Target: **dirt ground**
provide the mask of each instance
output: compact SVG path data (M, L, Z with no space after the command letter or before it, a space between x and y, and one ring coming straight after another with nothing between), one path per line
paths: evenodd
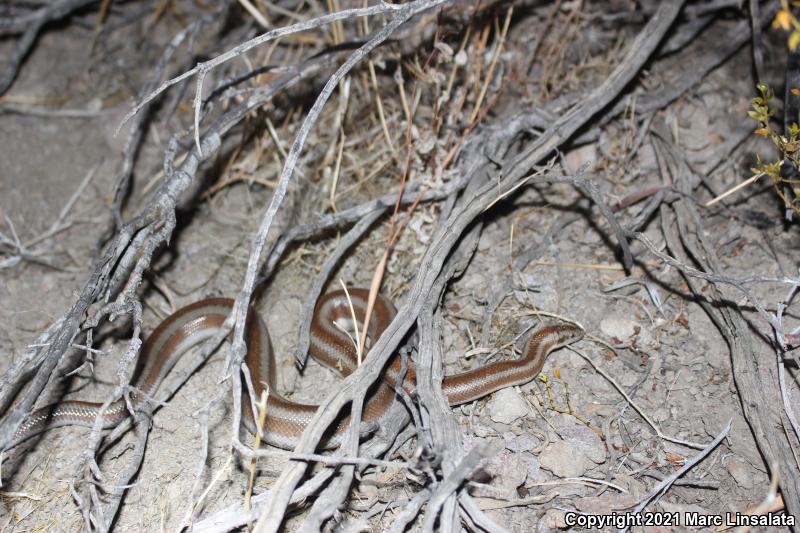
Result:
M467 446L491 444L494 455L485 461L469 492L489 517L514 532L565 530L567 513L605 514L633 509L660 482L701 452L685 442L706 446L730 424L728 436L647 511L712 516L749 509L768 495L771 476L745 417L734 379L729 345L678 271L632 240L635 267L626 274L610 225L572 184L525 187L485 214L476 253L463 275L449 283L443 300L441 340L448 375L513 355L514 339L532 325L562 317L582 324L587 336L570 350L551 353L540 378L453 410ZM7 372L32 342L73 304L113 231L114 178L126 135L113 133L172 36L186 22L175 5L154 23L147 17L125 22L137 3L121 3L105 22L120 27L97 36L95 7L45 29L0 105L0 232L25 244L55 228L22 257L7 246L0 248L0 372ZM158 252L140 287L146 334L174 309L207 296L237 294L243 281L251 244L302 115L326 78L317 77L235 128L182 203L169 247ZM672 103L645 116L636 115L635 104L606 124L593 123L587 140L563 145L554 164L594 180L609 206L665 180L654 132L665 135L693 168L721 192L749 177L756 157L775 157L769 143L749 134L755 125L747 116L754 93L750 47L744 47ZM609 74L644 23L627 2L566 2L558 10L533 2L516 10L486 98L499 94L476 131L492 127L521 109L593 88ZM118 531L176 531L192 508L192 489L202 462L200 413L221 385L226 348L220 349L154 416L144 461L126 494L113 527ZM86 524L69 491L90 430L82 427L57 428L6 453L0 497L0 531L79 531ZM771 183L752 184L713 209L701 205L713 196L705 189L695 189L703 236L712 242L726 277L796 277L798 225L787 221ZM389 65L375 63L382 104L398 154L390 157L366 65L354 71L336 199L337 211L398 190L406 150L403 106ZM300 374L292 361L309 288L342 234L331 232L291 247L256 300L279 357L279 379L288 398L306 402L322 402L340 378L314 361ZM336 96L306 145L278 225L284 229L332 211L329 200L337 147ZM405 503L422 488L406 471L371 469L359 478L337 520L343 531L388 530ZM146 128L123 217L137 213L163 178L162 159L171 134L191 128L193 85L189 85L168 117L163 102ZM93 364L45 393L38 406L63 398L105 401L116 383L118 361L130 338L130 322L123 319L97 329ZM241 502L249 478L242 461L228 454L230 407L210 412L210 447L202 484L211 486L198 517ZM441 202L420 203L390 258L382 292L402 302L443 209ZM419 68L420 116L412 161L418 179L426 178L427 143L439 150L460 130L429 132L434 100L453 63L442 64L438 82L425 77L435 46L423 37L417 54L407 54L404 76ZM391 222L384 216L347 255L327 286L368 286L384 249ZM725 293L746 319L764 383L776 383L776 354L771 327L741 292ZM466 39L469 62L482 52L486 69L507 10L499 6L473 25L476 40ZM761 40L766 81L782 95L786 35L767 29ZM113 486L125 471L134 436L128 434L102 454L104 481ZM747 286L770 313L787 298L787 283L754 283ZM648 65L631 89L646 93L673 83L656 65ZM287 459L260 460L255 492L271 487ZM640 230L666 254L661 215L657 209ZM528 32L545 24L553 13L530 78L522 77L534 46ZM450 22L437 27L441 41L457 52L464 30ZM220 22L198 37L197 49L219 54L213 40L227 29ZM226 27L244 39L258 32L243 10ZM511 267L518 254L543 241L542 252L520 272ZM55 371L62 377L79 366L85 353L74 349ZM277 48L279 60L307 53L296 40ZM715 22L722 32L744 18L733 9ZM790 399L799 395L796 366L786 363ZM777 420L784 409L777 389L765 391ZM773 437L797 443L790 427L772 424ZM300 529L305 515L301 506L285 522L286 530ZM417 449L411 439L391 459L412 460ZM497 287L510 286L483 330ZM787 302L785 330L797 326L796 302ZM9 57L18 37L0 39L0 57ZM683 525L645 528L649 531L710 530ZM247 72L253 65L240 58L225 74ZM643 207L640 203L620 212L629 223ZM457 80L453 95L470 90L472 81ZM170 75L191 59L177 52ZM55 116L57 109L81 110L80 116ZM215 184L238 173L240 180L217 188ZM708 173L707 164L722 153L721 163ZM274 124L280 150L264 124ZM785 527L756 527L752 531L788 531ZM398 55L412 42L390 45ZM619 13L620 25L602 14ZM263 49L247 57L263 61Z

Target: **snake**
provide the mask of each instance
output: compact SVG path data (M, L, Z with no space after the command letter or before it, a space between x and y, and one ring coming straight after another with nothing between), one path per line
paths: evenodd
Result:
M234 300L225 298L208 298L181 308L162 321L143 344L129 404L134 410L154 395L162 381L183 355L196 345L223 332L224 324L234 305ZM540 372L549 352L582 339L583 328L564 322L535 328L526 343L522 355L515 359L498 361L461 373L445 376L441 387L450 406L472 402L503 388L528 383ZM276 360L266 325L260 315L251 309L246 319L245 334L247 349L245 358L256 397L268 389L266 417L262 430L262 441L283 449L293 449L319 406L295 402L279 394L276 385ZM311 323L309 354L320 363L345 377L355 371L359 360L356 348L346 329L353 327L353 318L362 324L366 315L369 291L360 287L326 293L317 302ZM68 400L33 411L16 431L9 448L52 428L69 425L94 426L96 417L101 416L104 430L113 428L131 414L128 403L121 398L102 411L102 403ZM380 383L366 400L361 419L373 426L380 426L398 397L399 386L413 399L416 395L416 375L412 365L405 365L398 353L388 363ZM368 325L368 338L374 343L392 321L397 312L391 300L378 293ZM343 417L328 437L328 448L339 444L349 424L349 417ZM249 401L243 398L243 424L253 435L258 431Z

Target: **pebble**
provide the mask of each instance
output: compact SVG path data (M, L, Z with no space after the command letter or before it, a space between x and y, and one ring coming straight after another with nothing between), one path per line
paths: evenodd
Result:
M625 342L641 331L641 327L636 321L626 318L613 316L609 316L601 320L600 324L600 328L604 335L610 338L619 340L621 342Z
M542 474L538 458L531 452L541 445L540 439L528 433L517 435L511 432L507 432L503 434L506 450L513 452L522 461L524 470L526 470L525 483L534 483L543 481L547 478Z
M574 417L567 414L560 414L552 420L553 426L561 438L569 442L570 446L578 450L591 461L597 464L601 464L605 462L607 456L605 447L602 441L595 432Z
M505 424L510 424L520 418L528 414L529 410L528 405L515 389L511 388L505 388L496 392L486 406L486 411L492 421Z
M639 161L640 168L643 172L647 170L653 171L657 171L659 167L654 147L652 143L644 143L639 150L637 154Z
M567 527L565 511L554 509L549 509L538 522L536 528L537 533L540 532L549 532L558 529L563 529Z
M503 438L505 442L505 448L514 452L529 452L539 446L541 442L538 438L528 433L525 433L521 435L516 435L510 431L503 434Z
M528 473L528 466L525 460L522 456L527 454L518 454L505 450L488 460L483 468L492 478L491 485L498 489L511 495L520 486L524 484Z
M519 455L525 463L526 467L526 474L525 483L535 483L544 481L544 475L541 470L541 466L537 457L531 454L523 453Z
M754 482L751 474L749 465L744 461L736 457L730 457L726 462L726 467L729 473L740 487L747 489L752 489L754 485Z
M370 480L375 481L380 481L378 476L368 475L361 479L366 482L363 482L358 485L358 494L359 498L363 500L367 500L378 497L378 492L379 490L377 484L373 483L367 483L366 481Z
M582 477L591 463L582 452L565 441L561 440L548 445L539 456L539 462L541 467L551 472L558 477L562 478L571 477Z
M482 438L494 436L496 432L491 428L476 421L472 426L472 430L475 436Z
M591 165L597 161L597 151L594 144L586 144L569 151L566 155L565 160L565 165L569 173L576 174L588 164L589 168L585 170L591 170Z

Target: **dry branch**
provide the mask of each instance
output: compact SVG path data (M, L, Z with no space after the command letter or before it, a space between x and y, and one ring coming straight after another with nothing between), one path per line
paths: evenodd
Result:
M773 328L780 326L741 281L716 273L721 271L716 251L703 234L701 219L694 203L686 199L692 187L691 176L684 171L674 176L678 190L685 196L675 203L672 209L662 206L662 230L674 258L670 256L670 263L680 270L692 291L698 298L698 302L720 331L730 350L732 365L732 373L741 402L743 413L769 469L775 463L782 473L781 486L787 511L794 514L800 511L800 476L791 443L784 432L777 432L774 428L781 425L781 416L773 408L767 392L780 389L777 385L764 383L759 367L762 363L755 352L748 324L739 308L729 305L730 297L724 286L732 287L750 297L762 316L766 315ZM698 279L709 281L713 290L710 297L701 295ZM778 280L797 286L799 280ZM699 264L701 271L689 265L693 262Z
M377 380L384 365L409 329L421 310L425 297L430 291L438 277L445 260L467 226L501 195L516 187L532 167L569 138L596 113L618 96L653 52L679 13L683 1L662 2L658 11L631 45L627 56L606 81L585 100L566 113L527 150L503 167L502 178L482 187L459 208L455 209L445 224L432 239L430 247L420 262L420 270L410 289L406 302L398 311L398 315L372 349L372 356L355 372L343 381L341 387L320 406L312 422L304 432L296 451L309 452L316 448L325 430L333 421L342 408ZM277 482L256 529L257 533L276 532L282 522L292 493L305 472L305 466L293 465L286 469ZM547 180L545 176L532 182ZM627 251L627 261L632 262Z

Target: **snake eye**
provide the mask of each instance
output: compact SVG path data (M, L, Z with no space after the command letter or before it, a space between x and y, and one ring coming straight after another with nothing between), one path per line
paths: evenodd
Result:
M565 333L572 337L573 342L578 340L582 338L584 334L584 330L576 325L568 324L564 326Z

